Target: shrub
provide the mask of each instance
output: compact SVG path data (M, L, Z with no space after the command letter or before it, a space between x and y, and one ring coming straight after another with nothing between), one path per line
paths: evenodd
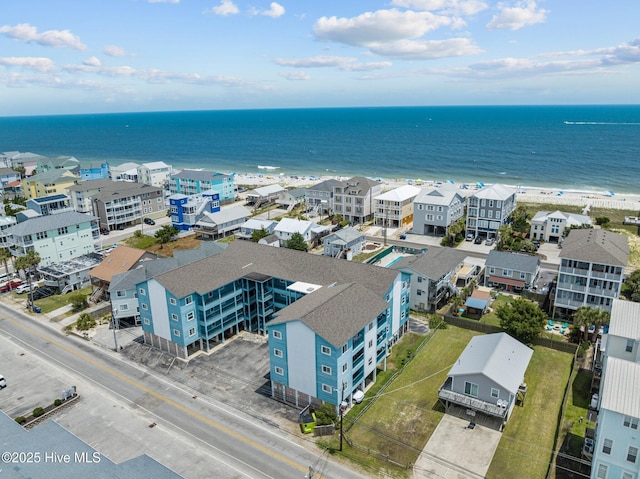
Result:
M323 403L319 408L315 410L316 420L316 425L327 425L334 424L337 419L337 414L334 406L328 403Z
M54 400L54 406L56 406L56 407L61 405L62 404L62 400L58 398Z
M19 424L24 424L26 422L26 418L23 416L19 416L15 418L15 421Z
M42 416L45 412L43 408L42 407L38 407L33 410L33 417L38 417Z
M141 238L143 235L142 231L138 230L136 230L133 235L133 236L137 238Z
M610 219L608 217L602 216L600 217L596 217L595 220L597 225L605 226L609 224L610 223Z
M96 323L95 319L87 313L81 314L76 322L76 328L80 331L85 331L95 327Z
M80 292L69 293L69 301L72 306L74 312L80 311L88 307L87 299L87 295Z

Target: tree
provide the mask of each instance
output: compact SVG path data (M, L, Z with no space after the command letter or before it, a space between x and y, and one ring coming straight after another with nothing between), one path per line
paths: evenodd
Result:
M305 241L303 236L298 231L292 234L290 239L286 241L285 248L292 249L302 251L306 251L308 247L307 243Z
M529 220L530 216L527 211L526 206L520 205L513 211L512 216L513 220L512 225L512 229L517 232L524 233L528 233L530 229Z
M323 403L319 408L315 410L316 418L316 425L325 425L336 424L338 417L336 411L335 406L329 403Z
M509 334L524 343L530 343L539 336L547 320L546 314L541 310L537 304L520 297L509 303L507 303L497 308L495 312L500 321L500 326Z
M0 248L0 261L2 261L5 269L5 271L8 275L9 272L7 260L11 259L12 255L11 254L7 248Z
M165 225L155 233L155 238L162 244L168 243L174 235L175 237L179 232L178 228L170 225Z
M69 293L69 301L72 306L73 311L80 311L88 307L87 299L87 295L80 292Z
M269 235L268 230L267 232L263 226L262 228L258 230L254 230L251 236L251 241L256 243L260 241L263 238Z
M29 289L29 300L32 304L32 288L31 277L35 267L40 263L41 259L40 255L34 250L28 250L26 254L17 258L15 262L15 268L24 272L26 277Z
M632 272L626 280L623 287L627 295L632 301L636 302L640 302L640 269L639 269Z
M582 306L576 310L573 316L573 323L575 325L583 330L584 341L588 339L588 335L589 329L593 326L592 338L590 339L594 342L601 326L609 323L610 317L610 313L601 309L587 306Z

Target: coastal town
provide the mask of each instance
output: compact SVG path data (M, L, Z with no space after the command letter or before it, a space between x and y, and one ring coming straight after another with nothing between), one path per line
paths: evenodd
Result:
M163 407L188 415L203 429L211 428L242 442L247 458L258 451L274 460L272 477L348 477L637 478L640 474L640 235L640 195L606 192L555 190L522 185L464 183L442 180L301 176L263 167L252 173L227 173L201 169L176 169L164 162L114 164L12 151L0 153L0 188L3 212L0 218L0 303L4 322L42 328L53 338L69 338L64 351L79 351L88 368L103 363L102 354L154 377L154 386L139 387L144 398L131 400L151 423L143 433L130 431L141 417L127 414L119 396L99 387L67 389L75 373L48 372L53 361L22 363L19 344L2 343L10 353L0 355L0 423L14 444L63 442L73 435L89 453L107 456L100 466L126 477L141 467L154 477L208 478L216 461L197 433L150 413ZM304 462L252 437L254 425L281 440L290 441L315 460ZM249 424L236 429L212 423L212 404L231 408ZM186 452L165 458L159 452L175 442ZM36 411L64 388L64 397L40 415ZM104 366L95 372L122 380L125 374ZM116 430L115 446L95 433ZM107 417L99 401L113 403L114 417ZM32 477L46 465L33 464Z

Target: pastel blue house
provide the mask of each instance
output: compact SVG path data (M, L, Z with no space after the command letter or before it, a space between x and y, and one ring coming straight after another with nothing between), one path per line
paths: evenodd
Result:
M231 175L202 170L193 170L185 169L171 176L169 183L169 189L171 194L177 194L192 195L201 194L209 190L213 190L219 193L220 197L220 201L224 203L233 201L235 197L235 174Z
M172 225L182 231L189 230L203 217L205 213L212 213L220 211L220 194L214 190L209 190L201 194L187 195L177 193L170 196L169 201Z
M199 351L206 351L243 330L269 335L272 389L273 396L297 405L326 402L338 405L341 399L350 400L355 391L375 382L377 365L386 366L385 359L390 347L407 331L409 314L409 290L408 275L384 268L358 263L353 263L282 248L273 248L246 241L235 241L220 253L156 275L148 275L136 285L145 342L184 359Z
M104 161L97 161L99 162L81 163L79 170L80 177L82 181L88 181L93 180L106 179L110 178L110 171L108 162Z

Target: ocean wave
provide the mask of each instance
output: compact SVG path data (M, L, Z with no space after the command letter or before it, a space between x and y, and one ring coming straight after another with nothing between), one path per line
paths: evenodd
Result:
M259 169L270 170L276 170L281 168L277 166L261 165L257 165L258 170Z
M564 121L564 124L569 125L640 125L640 122L605 122L585 121Z

